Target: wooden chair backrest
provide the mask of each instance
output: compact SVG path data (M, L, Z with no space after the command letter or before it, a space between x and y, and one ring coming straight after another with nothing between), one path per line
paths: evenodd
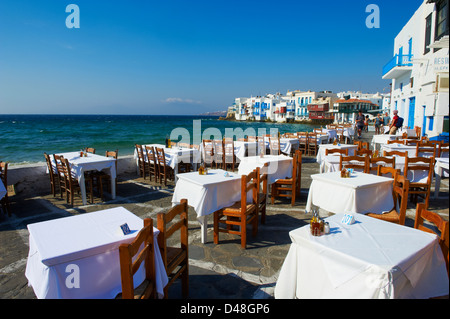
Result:
M395 168L395 157L390 158L386 157L370 157L369 160L369 173L371 173L373 171L377 173L378 175L378 167L388 167Z
M170 273L173 271L168 264L168 253L167 255L168 242L173 235L178 231L180 235L180 240L176 241L177 245L179 243L182 250L188 252L188 203L186 199L182 199L180 203L172 208L166 213L158 213L157 218L157 227L161 233L158 236L158 243L161 253L164 264L167 268L167 272ZM178 221L174 221L176 217L178 217Z
M414 158L406 157L405 163L404 174L407 178L409 170L410 171L428 171L428 175L427 182L428 186L432 186L431 185L434 169L435 160L433 157L429 158L423 157L416 157Z
M392 156L400 156L405 158L408 157L408 152L394 151L383 151L383 157Z
M401 170L386 166L378 166L377 169L377 174L378 176L382 176L394 178L396 174L401 174ZM390 176L387 175L391 174L390 175Z
M404 225L405 223L407 206L408 202L409 186L409 180L402 175L398 172L394 173L393 192L394 206L399 215L399 224Z
M226 155L234 155L234 141L229 139L225 139L224 142L224 151Z
M293 185L296 185L296 191L298 192L300 191L301 181L302 161L302 152L298 150L297 150L294 155L293 162L293 171L292 175L293 181Z
M53 180L54 172L55 174L53 166L51 162L50 156L46 153L44 151L44 156L46 160L47 166L49 172L50 178L52 178ZM1 167L0 170L1 172Z
M395 139L397 140L389 140L388 139L387 144L405 144L406 141L404 140L399 140Z
M280 155L281 151L280 146L280 139L276 137L269 137L269 146L271 154L273 154Z
M373 155L373 151L368 149L362 148L364 149L359 150L355 152L355 155L360 156L371 156Z
M55 173L61 177L65 177L65 168L64 157L60 155L54 154L53 155L55 163Z
M85 152L95 154L96 150L96 149L91 147L87 147L85 150Z
M147 154L147 161L150 165L152 160L153 162L153 164L158 164L156 155L155 154L156 151L155 150L154 146L145 146L145 150Z
M143 146L139 144L135 144L136 150L138 155L138 159L140 162L144 162L145 160L143 152Z
M247 196L248 192L252 191L252 203L256 205L257 201L257 193L258 189L257 182L258 178L257 176L256 169L247 175L242 175L241 180L241 211L243 214L246 210L247 204Z
M269 163L265 163L262 168L258 166L256 169L257 179L257 193L266 195L268 191L268 167Z
M420 157L426 155L432 157L436 157L436 151L440 145L429 142L424 142L426 143L418 143L416 146L416 157Z
M421 230L426 232L433 233L439 236L439 234L423 224L425 219L428 222L433 224L439 231L440 235L439 243L441 247L446 262L447 270L449 274L449 222L444 220L443 218L436 213L430 211L426 209L426 205L420 202L417 206L416 211L415 224L414 228Z
M348 156L348 149L325 149L325 155L327 156L331 154L339 154L341 155Z
M155 296L155 276L154 253L153 222L153 220L148 218L144 220L144 227L139 232L131 244L121 244L119 247L120 265L121 271L122 295L122 299L134 299L135 297L133 277L144 261L146 278L151 284L148 285L141 297L141 299L147 299ZM139 252L139 248L144 245L143 249Z
M368 172L369 158L368 156L358 156L354 155L356 156L342 156L340 157L340 161L339 170L341 170L344 168L349 169L354 169L359 170L363 172Z
M161 148L155 147L155 151L157 160L159 165L164 167L167 166L166 159L165 155L164 148Z
M214 147L213 140L204 140L202 141L203 145L203 150L206 157L209 156L213 156L214 154Z

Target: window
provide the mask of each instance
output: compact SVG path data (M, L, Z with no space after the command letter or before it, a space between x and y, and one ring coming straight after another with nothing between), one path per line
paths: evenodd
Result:
M434 117L430 116L432 117L428 117L429 123L428 127L428 131L431 131L429 132L433 131L434 125Z
M446 35L449 35L448 16L448 0L441 0L436 3L436 16L435 37L435 41L440 40L440 38Z
M425 41L425 49L424 54L426 54L431 51L430 50L428 47L431 43L431 36L432 18L432 14L431 14L426 18L426 22Z

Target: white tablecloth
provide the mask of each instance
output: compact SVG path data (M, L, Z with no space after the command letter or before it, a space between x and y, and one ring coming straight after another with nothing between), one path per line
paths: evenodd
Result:
M350 156L354 156L356 151L357 151L358 146L356 145L342 144L335 145L331 144L321 144L323 145L319 145L319 148L316 159L320 166L321 165L326 153L325 150L328 149L348 149L348 155Z
M7 191L5 186L4 186L2 181L0 179L0 199L1 199L6 195Z
M384 134L380 134L382 135L374 135L372 139L371 144L373 148L374 152L377 148L377 144L381 145L386 144L387 144L388 141L395 140L396 138L396 136Z
M323 157L322 162L320 166L320 173L336 172L339 171L340 159L340 155L336 154L332 154L334 155L330 155Z
M28 225L29 235L29 252L25 274L36 295L40 299L81 299L114 298L121 290L121 281L119 247L121 243L131 243L143 226L143 220L122 207L110 209L42 222ZM154 228L154 242L156 281L157 292L160 296L164 294L163 290L168 280L157 242L158 229ZM142 283L145 277L144 267L142 263L141 269L134 276L135 288ZM123 235L120 226L127 223L132 233L128 235Z
M379 220L362 215L357 215L355 224L349 226L341 224L342 214L326 218L330 225L331 234L320 237L310 236L310 226L308 225L290 232L292 243L280 273L275 290L275 299L377 299L430 298L449 294L449 283L444 258L436 236L419 230Z
M269 163L268 170L268 183L272 184L279 179L291 178L292 174L293 164L292 165L293 158L283 155L278 156L274 155L266 155L262 158L258 156L243 158L239 166L238 175L247 175L253 171L257 167L262 168L265 163Z
M448 177L449 175L449 158L436 158L435 173L435 193L434 198L437 199L439 194L440 186L441 181L442 177Z
M177 174L178 170L178 164L181 162L194 164L194 169L196 169L196 164L201 162L201 156L200 151L194 148L183 148L179 147L165 148L165 146L161 144L150 144L146 145L142 145L143 149L147 146L151 146L156 148L163 148L167 165L171 167ZM138 170L138 156L136 148L133 155L136 160L137 168ZM145 160L147 160L145 156L145 151L144 154Z
M202 228L202 242L206 244L207 236L207 216L222 208L230 206L241 199L241 176L235 173L228 172L229 176L225 177L226 171L220 169L216 170L208 170L208 175L201 175L197 172L178 174L178 180L175 187L171 204L176 205L180 203L182 199L188 199L188 205L194 208Z
M261 152L258 151L258 147L257 142L236 141L234 143L235 157L236 155L237 159L242 160L248 153L248 156L255 156Z
M311 175L312 181L309 192L305 212L311 212L314 205L332 213L358 213L362 214L371 213L379 214L390 211L394 206L392 194L393 185L393 179L370 174L358 173L354 173L351 178L340 178L340 172Z
M88 171L100 171L105 170L111 177L111 195L114 200L116 196L116 173L115 158L111 157L107 157L89 153L85 153L89 156L85 157L80 157L80 152L68 152L66 153L60 153L56 155L61 155L69 161L71 168L72 174L76 177L78 181L80 186L83 205L87 205L86 194L85 181L84 177L84 173ZM53 166L55 165L53 156L51 156L51 161Z
M416 146L400 144L394 143L396 144L385 144L381 145L381 151L380 155L383 155L383 151L393 151L406 152L408 153L408 157L416 157Z

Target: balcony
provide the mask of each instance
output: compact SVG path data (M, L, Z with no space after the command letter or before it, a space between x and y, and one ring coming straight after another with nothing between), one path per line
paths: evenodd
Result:
M403 75L408 72L412 71L412 65L413 67L412 61L413 55L396 55L384 66L383 71L383 79L392 79L397 78Z

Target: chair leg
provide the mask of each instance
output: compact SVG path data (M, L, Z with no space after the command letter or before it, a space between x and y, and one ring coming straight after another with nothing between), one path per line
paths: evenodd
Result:
M246 221L246 217L245 216L241 218L241 247L242 249L246 249L247 231L246 227L247 223Z

